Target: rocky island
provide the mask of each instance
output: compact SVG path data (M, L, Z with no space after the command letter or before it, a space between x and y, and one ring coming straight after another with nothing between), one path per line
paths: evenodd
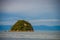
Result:
M34 31L32 25L28 22L24 20L18 20L12 27L10 31L11 32L33 32Z

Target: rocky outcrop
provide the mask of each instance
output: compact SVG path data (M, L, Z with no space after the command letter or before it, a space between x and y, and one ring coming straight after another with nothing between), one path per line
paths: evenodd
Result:
M10 32L33 32L34 31L31 24L29 22L22 20L18 20L12 27Z

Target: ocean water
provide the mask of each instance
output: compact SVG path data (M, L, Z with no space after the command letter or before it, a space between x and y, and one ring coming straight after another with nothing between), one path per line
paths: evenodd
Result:
M10 30L12 26L8 25L5 25L1 26L0 24L0 32L1 30L0 35L0 40L60 40L60 26L47 26L43 25L39 26L33 26L33 28L35 32L9 32L9 30Z
M0 40L60 40L60 39L46 39L34 38L0 38Z
M7 39L12 40L14 39L19 40L20 39L25 40L23 39L28 40L28 39L31 40L29 39L34 40L35 39L39 40L43 40L46 39L44 40L50 39L48 40L53 39L60 39L60 32L58 31L54 31L56 32L50 31L51 32L47 31L42 31L44 32L41 31L39 32L1 32L0 35L0 39L2 40L6 40L4 39L9 40Z
M51 26L41 25L39 26L32 26L34 30L35 31L39 30L48 31L60 31L60 26ZM9 31L10 30L12 26L10 25L0 25L0 31Z

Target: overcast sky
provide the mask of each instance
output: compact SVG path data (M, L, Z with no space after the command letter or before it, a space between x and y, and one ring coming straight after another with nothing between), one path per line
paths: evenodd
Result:
M0 22L1 20L0 25L10 25L14 24L17 20L22 20L20 19L27 20L33 24L34 24L38 25L36 24L41 25L59 25L60 24L59 21L60 23L60 18L59 14L60 14L58 10L59 10L59 5L58 0L3 0L5 1L1 1L2 8L2 12L0 16L1 16ZM58 19L59 19L59 20L58 21ZM42 20L43 20L43 21L42 22ZM45 22L45 20L46 20L46 21Z

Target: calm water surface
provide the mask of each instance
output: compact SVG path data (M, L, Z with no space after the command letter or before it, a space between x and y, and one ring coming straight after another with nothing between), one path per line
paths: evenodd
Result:
M0 35L0 40L60 40L60 32L55 32L51 31L53 32L1 32Z
M0 38L0 40L60 40L60 39L46 39L34 38Z

